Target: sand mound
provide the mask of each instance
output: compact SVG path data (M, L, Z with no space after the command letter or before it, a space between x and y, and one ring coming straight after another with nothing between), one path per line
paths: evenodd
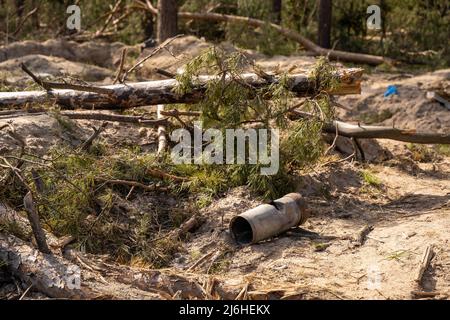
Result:
M44 42L30 41L17 42L4 46L0 46L0 62L28 55L41 55L61 57L71 61L82 62L92 64L103 67L112 67L120 55L120 50L126 46L119 42L109 43L94 41L85 42L81 44L73 41L57 40L52 39Z
M62 77L67 75L71 75L86 81L101 81L113 74L110 70L104 68L77 62L69 61L63 58L40 55L28 55L13 59L10 59L0 63L0 72L7 75L7 81L11 83L19 82L23 80L27 80L31 79L20 69L20 64L23 63L36 74L42 77L48 76L57 77Z
M367 80L363 84L362 94L358 95L348 96L339 98L339 102L351 108L351 111L343 112L341 115L343 119L348 119L359 120L366 123L382 124L407 129L415 129L421 131L427 131L450 132L450 111L438 102L426 98L426 91L437 91L445 94L449 94L450 82L450 69L432 72L419 76L414 76L368 75ZM396 85L398 89L399 94L385 98L383 95L388 85Z

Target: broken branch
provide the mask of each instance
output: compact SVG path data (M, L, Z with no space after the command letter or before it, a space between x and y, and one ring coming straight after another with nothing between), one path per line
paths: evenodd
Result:
M147 174L148 174L153 177L161 179L166 179L181 182L189 181L189 178L181 177L169 174L163 171L156 169L147 169Z
M167 118L157 119L152 119L141 116L121 115L98 112L63 111L56 114L66 117L70 119L79 120L94 120L114 122L132 123L147 126L151 126L168 125L169 123ZM3 113L0 113L0 119L8 119L17 117L28 116L38 116L48 114L53 115L47 112L43 109L35 111L25 110L15 110ZM172 116L169 111L168 116ZM184 112L181 112L181 115L184 115Z
M433 252L433 247L432 245L428 245L425 250L419 266L417 272L417 276L416 274L415 280L419 286L421 284L423 276L425 272L428 268L432 258L433 258L434 253Z
M116 180L118 179L112 180L107 180L101 179L99 180L104 180L104 183L108 184L117 185L123 185L127 186L138 187L147 191L153 191L157 190L162 191L167 191L168 189L163 187L159 187L155 185L146 185L139 182L126 180Z
M51 82L42 80L41 78L35 75L27 68L25 64L21 63L21 67L23 71L27 73L36 83L48 91L54 89L67 89L81 91L98 93L99 94L106 94L106 95L114 93L113 91L107 88L88 85L83 85L64 83Z
M165 151L167 147L167 143L166 126L162 124L158 126L158 147L157 154L160 155ZM158 105L157 108L157 119L163 119L163 117L162 113L164 110L164 105Z
M421 133L414 130L406 130L382 126L367 126L351 124L336 120L329 123L325 123L322 130L327 133L335 134L337 129L340 136L358 139L370 139L374 138L379 139L389 139L399 141L423 144L450 144L450 133ZM290 120L315 117L313 114L295 110L291 112Z
M41 226L37 209L35 205L33 197L31 193L32 192L28 192L24 198L24 207L27 213L28 219L30 223L36 242L39 251L43 253L50 254L51 252L47 244L45 234Z
M15 31L13 32L12 37L18 36L17 35L21 30L25 23L28 19L30 17L37 12L38 8L39 7L36 7L26 14L20 22Z

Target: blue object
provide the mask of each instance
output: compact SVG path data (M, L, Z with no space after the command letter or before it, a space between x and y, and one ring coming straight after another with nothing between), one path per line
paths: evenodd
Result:
M387 97L391 95L398 95L398 91L396 86L394 85L389 85L387 89L384 94L384 97Z

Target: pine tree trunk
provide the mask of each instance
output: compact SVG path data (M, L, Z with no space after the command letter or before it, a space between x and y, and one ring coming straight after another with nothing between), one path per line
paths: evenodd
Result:
M153 38L154 26L154 22L153 15L150 13L146 12L146 13L143 18L142 23L142 27L144 31L144 37L145 37L144 41L146 41L152 38Z
M283 0L273 0L272 5L272 7L274 19L273 18L274 23L280 24L281 22L282 1Z
M39 10L39 8L36 13L32 15L32 17L31 18L33 27L37 29L36 30L40 28ZM32 8L36 8L39 7L39 2L36 0L32 0Z
M158 0L158 10L159 12L157 22L158 42L161 43L167 39L172 37L176 35L178 31L177 22L177 4L176 0Z
M16 0L15 2L16 10L18 18L22 18L24 12L25 6L25 1L23 0Z
M332 11L332 0L319 0L319 9L318 14L319 18L318 31L318 45L323 48L327 48L327 49L331 48L331 33Z

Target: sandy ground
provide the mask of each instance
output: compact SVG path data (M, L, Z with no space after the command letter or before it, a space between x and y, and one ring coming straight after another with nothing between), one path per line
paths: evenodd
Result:
M302 182L298 189L306 198L312 215L304 225L272 239L255 245L241 247L236 245L229 236L228 223L232 217L261 203L244 187L233 189L201 212L206 219L206 223L185 242L184 249L173 259L171 271L181 273L186 272L203 277L217 279L239 289L246 288L254 297L296 299L408 299L417 286L414 280L416 271L424 251L428 245L433 245L435 254L425 275L421 290L438 293L435 298L448 298L450 294L450 254L448 249L450 237L450 157L443 156L428 163L418 163L412 160L404 143L380 140L375 142L362 142L370 163L347 162L333 164L301 177ZM339 117L348 121L360 121L370 116L374 123L425 131L449 132L450 128L450 112L438 103L426 99L425 94L429 89L448 93L450 70L442 70L422 75L375 73L366 75L362 94L339 98L339 102L347 106L350 110L340 110ZM116 44L107 53L109 60L94 68L82 59L72 59L67 52L52 58L47 52L29 50L22 56L7 56L0 64L0 79L19 81L20 73L13 68L21 61L27 62L44 72L56 77L69 73L98 81L109 81L115 70L107 67L115 64L114 57L120 45ZM10 118L0 117L0 126L10 120L20 135L24 136L33 152L44 154L49 147L62 140L77 145L92 132L91 125L98 122L77 121L72 133L63 130L62 123L49 115ZM170 49L179 59L175 64L170 54L165 51L149 60L141 71L140 77L153 77L153 65L175 71L189 58L201 52L208 44L192 36L175 40ZM139 129L114 123L101 136L109 143L138 143L154 151L156 133L150 129ZM282 70L295 66L296 71L303 70L315 62L312 57L265 57L256 53L248 52L267 70ZM381 186L371 186L363 181L360 174L361 170L368 170L381 180ZM0 153L16 147L13 140L6 136L0 136ZM364 226L374 227L362 245L354 241ZM397 84L400 94L386 99L383 94L389 84ZM128 298L139 298L139 293L130 289ZM192 268L195 263L206 255L203 262ZM47 66L39 69L40 64Z
M427 245L433 244L436 254L424 278L423 288L428 291L440 291L445 298L450 288L449 274L450 263L448 249L450 238L450 162L439 165L439 177L425 166L419 176L411 175L397 168L378 165L369 165L370 170L376 173L382 182L380 189L369 189L357 179L357 166L346 164L317 175L316 179L329 182L331 196L327 199L314 193L306 197L313 216L299 228L263 243L244 247L236 247L230 239L226 226L232 217L259 204L242 188L236 189L207 209L205 213L210 220L187 246L189 254L196 253L196 257L221 248L226 253L222 257L220 275L251 284L254 288L265 289L289 288L300 297L308 298L355 299L403 299L411 297L411 291L416 290L415 275L420 260ZM354 242L360 229L367 225L374 227L361 247ZM212 266L210 262L198 269L205 271ZM195 259L191 259L186 265L192 264Z

